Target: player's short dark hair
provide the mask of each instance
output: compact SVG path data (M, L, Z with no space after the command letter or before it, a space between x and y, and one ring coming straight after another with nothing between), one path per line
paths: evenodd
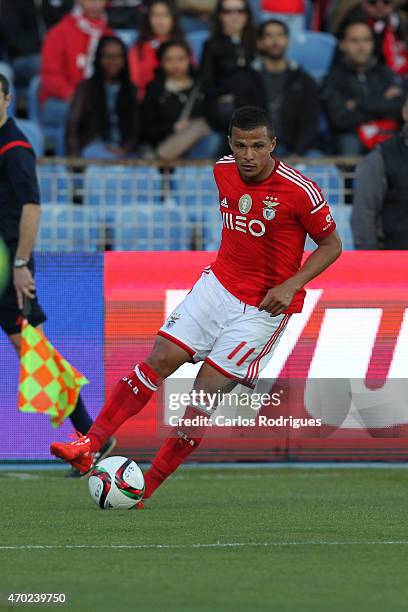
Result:
M6 76L4 74L0 73L0 82L3 93L7 96L10 92L10 83Z
M286 37L290 37L290 31L286 23L280 20L276 19L270 19L266 21L260 24L260 25L257 32L257 37L258 39L263 38L266 28L270 25L274 25L278 26L282 28L284 32Z
M228 133L231 137L233 127L246 131L250 131L259 127L267 127L268 135L271 139L275 136L274 129L267 113L264 109L254 106L244 106L238 108L234 111L230 121Z

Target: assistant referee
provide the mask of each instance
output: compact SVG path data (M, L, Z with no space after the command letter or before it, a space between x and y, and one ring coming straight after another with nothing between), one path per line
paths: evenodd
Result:
M0 73L0 232L9 254L10 271L8 284L0 298L0 325L19 355L20 351L22 312L25 297L30 300L31 311L26 317L32 326L40 326L47 318L37 298L34 276L34 261L32 253L38 231L40 219L40 197L35 165L35 154L30 143L11 117L8 117L7 110L10 103L10 86L6 77ZM80 396L76 407L70 418L76 430L84 435L93 423ZM97 459L98 461L113 448L115 440L111 438ZM72 469L69 474L73 476L80 475Z

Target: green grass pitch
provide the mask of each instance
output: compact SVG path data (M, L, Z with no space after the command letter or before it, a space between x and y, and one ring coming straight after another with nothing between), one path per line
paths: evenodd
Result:
M236 469L205 469L183 468L158 491L143 511L102 511L89 499L87 481L66 480L62 471L27 472L0 472L1 493L0 527L0 609L12 609L5 602L8 593L67 593L68 604L45 608L90 611L241 611L378 612L408 609L408 521L408 472L403 469ZM19 608L42 607L25 604Z

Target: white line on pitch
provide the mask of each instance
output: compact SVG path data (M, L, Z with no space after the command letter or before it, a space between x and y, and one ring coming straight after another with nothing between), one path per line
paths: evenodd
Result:
M209 543L177 544L150 544L128 545L113 544L111 545L72 544L60 545L0 545L0 550L21 550L80 549L181 549L214 548L263 547L308 546L312 545L335 546L362 546L366 545L370 546L377 545L408 545L408 540L392 540L386 541L382 540L376 541L322 541L310 540L308 541L293 541L271 542L239 542L225 543L221 542Z

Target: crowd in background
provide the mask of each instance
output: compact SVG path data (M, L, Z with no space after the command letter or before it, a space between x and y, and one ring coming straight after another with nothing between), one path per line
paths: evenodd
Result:
M312 2L304 0L203 0L41 0L1 0L0 70L10 77L17 102L15 114L27 117L32 95L38 103L38 122L46 134L63 131L62 151L65 155L107 159L142 158L213 158L227 151L226 135L229 119L234 108L248 103L266 108L276 128L279 155L317 156L322 154L361 155L399 131L403 122L402 111L408 83L408 26L407 3L396 0L323 0ZM287 57L292 37L299 37L305 29L328 32L337 37L338 44L326 74L319 81ZM203 33L204 44L198 55L190 41L191 34Z

